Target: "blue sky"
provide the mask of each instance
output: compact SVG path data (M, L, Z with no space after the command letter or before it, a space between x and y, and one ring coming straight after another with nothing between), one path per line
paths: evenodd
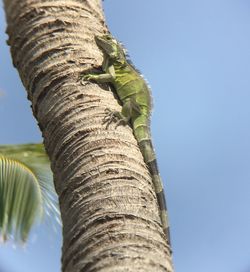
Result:
M135 65L140 69L151 85L154 102L154 109L152 117L152 132L161 172L165 184L171 223L171 231L176 272L250 272L250 105L250 3L246 0L178 0L174 1L164 0L153 1L137 0L118 1L114 0L104 0L105 11L108 24L114 35L125 44ZM41 140L40 133L32 116L23 88L15 70L12 66L8 48L5 43L6 39L3 12L0 13L0 48L1 52L0 89L4 94L0 99L0 121L2 125L0 144L13 143L36 142ZM35 229L25 250L19 249L13 250L11 246L0 246L0 272L20 272L39 271L60 272L60 234L50 229L47 224Z

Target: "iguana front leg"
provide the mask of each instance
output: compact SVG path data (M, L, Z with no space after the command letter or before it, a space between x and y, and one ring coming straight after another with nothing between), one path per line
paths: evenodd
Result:
M103 74L91 74L83 75L81 81L81 82L84 86L84 82L87 81L93 81L97 83L108 83L113 81L114 79L112 75L107 73Z
M82 76L82 81L80 82L84 83L84 81L93 81L99 83L110 83L114 82L116 75L115 76L115 71L113 65L109 65L109 63L108 59L105 58L103 65L103 71L105 71L105 73L99 74L87 74Z

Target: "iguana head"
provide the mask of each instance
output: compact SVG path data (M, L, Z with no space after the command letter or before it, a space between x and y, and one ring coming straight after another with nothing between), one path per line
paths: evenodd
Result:
M95 39L97 44L105 54L106 53L112 60L120 62L124 62L126 58L125 59L125 54L123 48L121 44L109 34L107 34L100 36L96 36Z

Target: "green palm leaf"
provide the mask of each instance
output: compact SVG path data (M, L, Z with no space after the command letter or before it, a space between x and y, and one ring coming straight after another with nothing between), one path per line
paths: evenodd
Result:
M0 235L6 240L13 235L14 241L26 241L31 228L34 223L37 219L41 218L45 210L48 215L54 214L58 221L59 215L53 184L52 172L51 172L47 155L42 144L27 144L23 145L8 145L0 146Z

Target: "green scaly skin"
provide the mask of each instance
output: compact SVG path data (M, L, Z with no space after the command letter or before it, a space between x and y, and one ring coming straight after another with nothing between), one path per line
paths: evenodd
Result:
M145 161L151 174L155 189L159 206L160 217L167 240L170 246L170 236L165 197L163 189L163 185L157 165L156 157L151 140L149 124L151 105L151 100L150 91L145 81L138 72L127 60L123 48L120 43L115 40L111 35L107 34L102 36L96 36L95 39L98 46L104 53L104 60L102 66L102 70L106 73L100 74L88 74L83 76L83 80L92 81L99 83L111 83L114 87L117 94L122 104L122 112L112 112L108 110L109 114L105 120L106 123L110 123L115 120L118 125L122 123L125 124L130 121L132 125L134 133Z

